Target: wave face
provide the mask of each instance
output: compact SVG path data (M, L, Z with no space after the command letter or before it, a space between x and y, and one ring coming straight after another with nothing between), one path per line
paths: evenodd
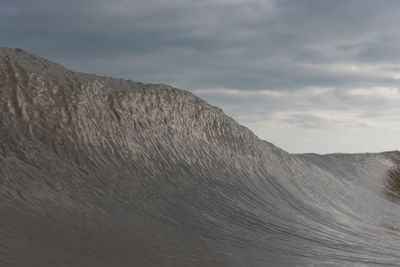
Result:
M59 65L18 49L0 48L0 266L349 266L379 265L398 266L400 262L400 208L398 204L400 181L396 167L399 153L391 152L376 154L292 155L256 137L253 133L224 114L221 109L210 105L188 92L160 84L154 85L72 72Z

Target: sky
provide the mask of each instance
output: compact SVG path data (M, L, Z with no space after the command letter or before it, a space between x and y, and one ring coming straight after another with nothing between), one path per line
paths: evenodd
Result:
M305 0L207 0L200 1L182 0L68 0L0 0L0 46L17 47L61 64L73 70L143 82L164 83L187 90L221 108L230 116L253 131L256 135L292 153L376 152L400 149L400 0L337 0L333 1Z

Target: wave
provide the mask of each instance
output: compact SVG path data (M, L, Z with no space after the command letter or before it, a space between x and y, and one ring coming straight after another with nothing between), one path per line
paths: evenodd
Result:
M374 154L292 155L257 137L248 129L240 125L217 108L188 92L162 84L149 84L73 72L61 66L18 49L0 48L0 265L7 266L299 266L335 266L369 264L373 265L396 266L400 263L400 208L396 196L399 189L394 175L400 154L396 151Z

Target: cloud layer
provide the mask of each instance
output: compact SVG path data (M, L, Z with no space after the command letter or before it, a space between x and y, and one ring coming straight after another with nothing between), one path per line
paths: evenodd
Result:
M352 152L394 150L400 147L400 142L396 136L400 129L399 89L400 63L399 2L394 0L374 1L370 0L336 1L301 0L297 1L281 0L208 0L202 1L172 0L168 1L154 0L143 1L133 0L100 1L96 0L70 1L38 0L3 0L0 9L0 31L1 45L22 48L61 63L75 70L148 82L163 82L188 90L223 108L227 113L256 132L260 137L292 152Z

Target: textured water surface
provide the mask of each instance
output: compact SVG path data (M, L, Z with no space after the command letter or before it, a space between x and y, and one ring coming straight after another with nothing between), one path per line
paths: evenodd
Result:
M377 154L292 155L258 138L250 131L227 116L219 109L185 91L165 85L152 85L72 72L56 64L17 49L0 48L0 266L260 266L363 266L367 265L400 266L400 220L398 164L399 152L389 152Z

